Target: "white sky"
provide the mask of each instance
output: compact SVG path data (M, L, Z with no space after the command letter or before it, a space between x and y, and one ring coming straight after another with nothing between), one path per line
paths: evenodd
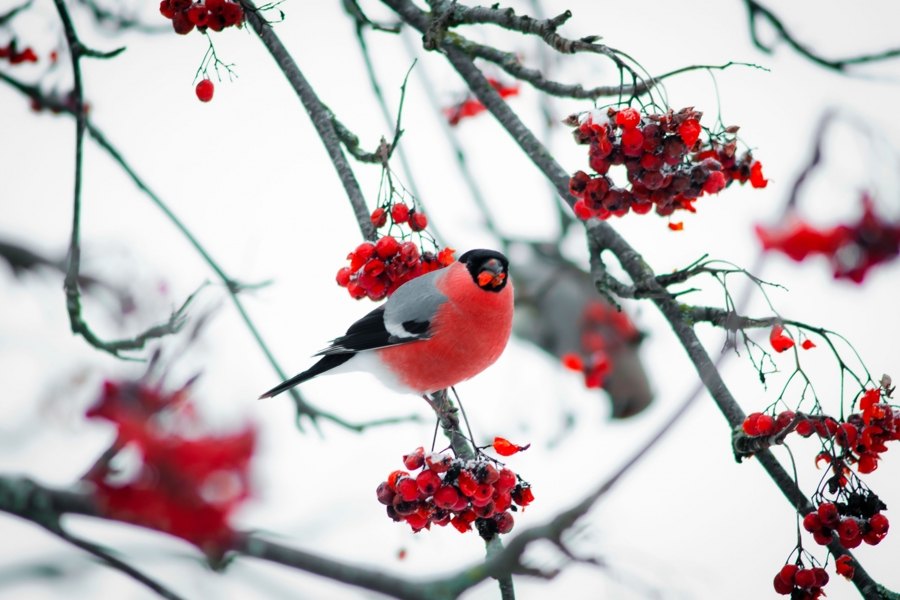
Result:
M82 40L103 51L125 44L128 51L113 61L83 61L86 93L94 121L231 275L244 283L275 279L275 285L243 296L248 310L287 372L308 367L309 356L370 308L333 284L334 274L359 240L357 225L328 158L296 96L253 34L232 30L214 36L219 57L234 64L240 79L219 85L209 105L196 101L191 83L207 45L202 36L112 36L92 29L85 11L73 9ZM877 143L842 125L830 139L825 164L803 196L802 209L816 224L856 217L860 189L872 189L884 214L899 215L896 157L899 61L860 70L866 77L843 77L816 67L781 45L768 57L750 45L743 3L716 1L618 3L544 1L548 15L570 8L575 16L560 32L572 38L597 33L657 74L686 65L747 61L769 67L770 73L738 67L716 74L724 121L739 126L772 183L764 191L734 187L697 203L698 215L684 215L685 232L669 232L664 218L631 215L613 223L660 273L689 264L704 253L749 267L757 251L751 225L776 218L810 149L811 135L825 107L841 107L885 139ZM276 532L291 545L417 578L480 561L484 549L476 535L442 529L417 535L385 518L373 490L411 448L428 443L433 425L401 425L354 434L324 423L323 434L297 432L288 399L254 400L277 381L218 283L203 291L193 315L218 309L204 336L171 371L172 385L201 370L195 398L208 421L225 430L248 418L259 424L261 446L254 465L258 494L236 519L239 526ZM577 548L607 561L609 570L573 566L551 583L517 578L518 598L773 598L771 580L794 545L791 507L753 461L737 466L730 455L728 427L710 400L702 398L684 422L590 514ZM650 304L628 304L648 338L642 352L658 398L648 412L626 423L609 423L606 403L530 345L515 340L497 365L460 389L478 438L502 435L534 446L509 464L533 484L537 501L517 518L517 529L537 524L576 502L627 457L694 385L693 370L666 325ZM135 377L144 367L108 358L69 333L60 276L50 273L17 280L0 268L0 472L26 474L50 485L65 485L76 479L113 438L110 427L81 418L103 378ZM131 335L160 320L213 273L167 220L95 144L85 142L83 230L84 271L131 287L139 298L137 315L119 323L104 304L87 299L85 317L103 338ZM33 114L19 93L0 85L0 236L58 256L64 252L70 233L74 124L70 118ZM797 265L777 256L768 263L764 276L791 289L772 294L780 314L838 330L852 340L874 374L897 373L897 264L875 269L862 287L833 281L824 260ZM85 519L68 520L75 532L110 547L188 598L366 598L377 596L278 567L240 558L225 576L208 573L187 544L158 534ZM388 131L371 92L351 23L336 2L292 1L281 5L287 17L277 30L320 97L369 149ZM431 219L458 250L498 244L484 228L417 77L423 70L448 105L464 87L440 55L420 55L407 93L403 142ZM0 515L0 598L149 598L151 592L22 521ZM554 206L544 180L488 114L457 128L471 165L503 231L516 236L550 240L555 234ZM777 7L794 34L828 56L856 55L892 46L900 8L889 2L803 2ZM315 380L302 389L312 403L353 420L427 412L420 401L390 394L362 375ZM395 36L375 32L367 37L392 111L411 58ZM747 413L773 402L786 375L773 375L766 393L744 355L725 366L726 380ZM667 82L671 107L696 106L712 123L717 99L710 75L698 71ZM60 30L50 0L36 0L34 12L15 24L43 58L60 42ZM591 85L616 83L612 64L597 56L562 57L552 77ZM890 589L900 589L897 533L877 547L856 550L871 574ZM528 66L538 66L538 41L482 27L461 33L519 53ZM892 449L866 482L893 508L900 500L898 449ZM822 346L804 356L823 402L836 406L837 372ZM558 126L550 148L568 171L586 168L586 153ZM816 475L812 441L794 441L802 486L811 494ZM531 127L541 130L537 94L526 86L510 104ZM55 563L67 573L61 580L13 578L29 565ZM380 175L376 166L353 165L365 195L373 207ZM851 585L834 576L826 591L831 600L858 597ZM721 292L705 280L706 291L687 298L699 304L721 304ZM556 117L586 109L590 103L554 99ZM25 80L42 74L42 64L2 69ZM573 259L587 261L580 232L565 244ZM722 335L702 326L698 331L715 357ZM484 584L464 596L468 600L498 597L495 585ZM373 19L390 19L389 11L373 0L361 2ZM553 446L568 411L577 414L576 426ZM46 83L70 86L64 61ZM534 560L557 561L551 550L538 548ZM759 297L750 312L768 315ZM531 2L515 2L518 12L529 12ZM163 22L150 5L148 21ZM818 558L825 554L804 537Z

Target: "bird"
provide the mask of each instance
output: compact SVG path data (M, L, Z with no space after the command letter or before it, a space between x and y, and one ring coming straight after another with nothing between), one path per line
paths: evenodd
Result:
M482 372L500 357L510 338L513 318L513 286L509 276L509 261L501 252L484 249L474 249L464 253L449 267L428 273L402 284L384 304L376 308L351 325L345 335L332 340L329 346L314 355L323 357L311 367L260 395L260 399L273 397L319 375L362 371L371 373L385 386L397 392L427 395L453 386Z

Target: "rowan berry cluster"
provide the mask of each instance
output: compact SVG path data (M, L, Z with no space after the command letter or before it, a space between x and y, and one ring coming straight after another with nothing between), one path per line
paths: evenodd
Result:
M179 34L184 35L189 33L196 27L202 33L208 29L218 32L232 26L242 27L244 16L243 9L239 3L226 0L205 0L201 2L193 2L189 0L162 0L160 4L160 13L165 17L172 20L174 31Z
M28 47L21 51L17 50L17 41L13 38L6 47L0 47L0 59L7 59L11 65L16 65L27 62L38 63L38 57L32 48Z
M353 298L360 299L367 297L374 301L389 297L399 286L414 278L450 265L454 262L454 249L448 248L439 251L435 243L435 252L426 251L412 241L412 234L405 232L404 225L414 232L422 232L427 226L428 222L425 214L402 203L388 200L386 204L377 208L371 215L372 224L378 229L387 226L387 232L374 243L364 242L348 255L350 265L339 270L336 277L338 285L345 287ZM400 232L400 239L390 233L396 229Z
M862 195L863 215L857 223L850 225L841 225L827 229L817 229L795 217L784 227L765 228L761 226L756 226L756 233L765 250L778 250L799 263L808 256L819 254L828 258L831 263L834 277L838 279L847 279L860 284L869 270L875 265L895 259L900 253L900 223L893 223L875 214L872 199L866 194Z
M249 466L254 451L256 435L254 429L249 427L238 433L224 436L197 436L201 424L197 421L185 390L167 394L142 382L106 383L98 403L87 411L86 417L104 419L115 425L118 433L116 448L134 447L140 452L141 463L136 473L126 482L110 466L109 461L102 461L84 478L94 486L99 510L106 517L166 532L190 541L211 555L220 555L230 546L234 535L229 523L230 517L250 495ZM187 437L178 434L180 428L191 431Z
M563 364L566 368L583 373L586 388L601 388L605 379L612 371L614 364L609 352L624 344L634 343L641 335L627 314L598 301L590 301L585 306L582 317L581 351L565 353L561 358Z
M577 143L589 146L590 166L597 175L592 176L582 171L576 172L570 180L570 192L580 200L574 206L575 215L584 221L592 217L607 219L613 215L621 217L631 211L643 215L655 209L660 216L669 216L676 210L696 211L692 203L703 194L716 194L736 180L743 184L748 181L756 188L766 187L767 183L762 173L762 165L748 152L737 158L736 126L714 134L700 126L701 113L689 107L676 113L671 110L664 114L642 114L631 107L617 111L611 108L605 113L598 109L569 117L565 123L576 127L574 134ZM623 164L627 172L628 186L617 186L610 175L610 167ZM700 139L705 131L706 140Z
M782 595L790 595L792 600L816 600L825 595L822 589L829 581L829 577L825 569L820 567L806 568L801 564L786 564L775 577L774 582L775 591Z
M403 458L404 467L410 471L396 470L376 490L378 501L387 506L387 515L396 522L407 522L414 532L430 528L432 524L443 527L449 524L462 533L472 530L473 522L480 536L489 541L495 534L506 534L513 528L514 520L511 512L525 507L534 500L530 485L509 469L496 465L494 461L481 454L474 460L465 460L438 453L427 453L420 447ZM410 473L422 468L418 474Z
M803 527L813 535L816 542L821 545L828 545L836 535L844 547L851 549L858 547L863 542L873 546L879 544L887 534L889 527L889 520L880 512L887 507L874 493L866 489L860 489L846 494L845 501L829 502L822 502L818 505L817 510L806 515L803 520Z

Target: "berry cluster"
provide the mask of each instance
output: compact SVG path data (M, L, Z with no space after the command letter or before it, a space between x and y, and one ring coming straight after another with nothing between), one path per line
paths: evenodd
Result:
M900 254L900 224L890 222L875 214L872 201L866 193L862 198L863 214L859 221L852 225L842 225L828 229L816 229L795 217L787 226L768 229L760 226L756 226L756 233L765 250L778 250L798 262L803 261L807 256L818 254L825 256L831 261L834 278L847 279L860 284L871 267L893 259Z
M28 47L20 52L17 48L17 41L13 38L6 47L0 47L0 59L7 59L11 65L17 65L26 62L30 62L34 63L38 62L38 57L32 48Z
M415 532L430 528L432 523L442 527L449 524L462 533L471 531L473 522L482 538L489 540L496 534L506 534L513 528L514 520L510 512L526 507L534 499L530 486L509 469L495 466L494 462L483 455L469 461L436 453L425 454L424 449L420 447L403 458L404 467L410 471L423 468L416 476L402 470L394 471L376 490L378 501L387 506L387 515L396 522L407 522Z
M836 442L844 449L848 462L856 462L858 472L865 474L877 469L879 459L881 454L887 451L886 441L900 440L900 411L883 401L881 397L884 388L867 390L860 399L859 406L860 412L854 413L847 417L847 422L842 425L842 434L836 437Z
M256 434L250 426L237 434L214 437L197 435L199 427L185 389L168 395L143 383L106 383L98 403L86 412L89 418L102 418L114 424L118 434L116 448L133 447L140 451L141 463L136 473L126 482L110 466L108 460L102 461L86 477L94 486L100 512L107 517L163 531L190 541L211 555L221 555L234 540L229 518L250 495L249 464L254 451ZM181 428L191 431L187 437L175 432Z
M592 217L607 219L613 215L621 217L631 211L644 215L654 208L659 215L668 216L678 209L694 212L693 201L705 194L717 194L734 180L760 188L768 185L762 174L762 164L753 159L749 151L738 158L736 154L735 126L714 134L700 126L701 113L689 107L676 113L671 110L664 114L642 114L630 107L619 111L611 108L605 113L597 109L569 117L565 123L577 127L574 131L576 143L589 145L590 166L598 175L592 176L582 171L576 172L570 180L570 192L580 200L574 206L575 215L584 221ZM612 165L625 165L629 187L616 186L609 173ZM707 134L706 140L700 140L704 130ZM681 229L677 223L672 229Z
M353 298L360 299L367 297L375 302L389 296L404 283L422 275L450 265L454 262L454 249L448 248L438 251L435 243L435 252L421 250L411 239L412 235L404 232L403 224L414 232L422 232L427 226L428 222L425 214L402 203L393 203L389 199L387 205L378 207L371 215L371 220L376 229L388 226L388 234L381 237L374 243L364 242L348 255L350 265L339 270L336 277L338 285L345 287ZM389 233L396 227L401 232L400 240ZM423 238L419 234L420 244Z
M179 34L184 35L189 33L196 27L202 33L208 29L218 32L232 26L242 27L244 16L243 9L239 3L226 0L205 0L201 2L193 2L189 0L162 0L160 4L160 13L165 17L172 20L174 31Z
M475 116L487 110L485 106L476 98L470 97L455 105L444 109L443 111L448 120L449 125L456 126L462 119ZM488 83L497 91L502 98L518 95L519 89L518 85L510 86L505 86L497 80L492 78L487 78Z
M829 577L824 568L817 567L807 569L801 564L786 564L774 578L774 589L778 594L791 596L791 600L816 600L825 595L822 589L829 581Z
M565 353L561 358L563 364L566 368L583 373L586 388L599 388L603 386L604 379L612 372L614 364L609 354L609 345L620 345L624 343L631 343L639 339L641 335L626 313L617 310L597 300L588 302L585 306L582 317L581 351Z
M830 502L822 502L818 505L817 510L806 515L803 520L803 527L813 535L816 542L821 545L826 545L831 542L836 534L844 548L854 549L864 542L873 546L879 544L887 534L889 527L889 520L880 512L887 507L875 494L868 490L859 490L847 494L846 501Z

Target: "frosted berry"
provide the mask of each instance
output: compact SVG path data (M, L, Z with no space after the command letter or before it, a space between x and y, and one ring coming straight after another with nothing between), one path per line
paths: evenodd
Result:
M442 481L438 474L430 470L424 470L417 476L416 481L419 491L427 496L431 496L441 487Z
M425 462L424 449L423 447L419 447L411 453L403 456L403 462L407 469L415 470L423 466Z
M214 90L214 84L208 79L203 79L196 85L195 91L198 99L202 102L209 102L213 98Z
M419 490L415 479L404 477L397 482L396 489L398 493L404 501L409 502L417 500L419 496Z

